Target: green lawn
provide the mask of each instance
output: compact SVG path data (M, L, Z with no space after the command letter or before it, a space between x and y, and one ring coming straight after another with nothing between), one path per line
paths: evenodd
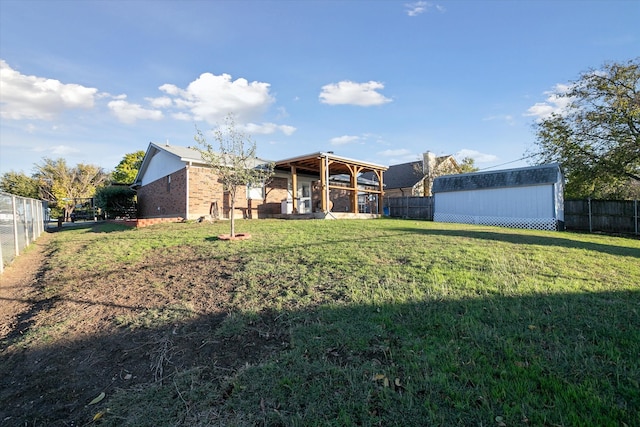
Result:
M640 239L596 235L535 231L403 220L300 221L255 220L237 222L237 231L251 233L251 240L230 242L216 240L216 235L228 232L228 223L160 225L132 231L111 225L59 232L52 241L51 257L64 284L66 271L96 274L149 262L157 256L165 260L181 253L180 273L171 273L172 266L163 261L163 275L156 274L147 286L167 292L173 276L190 271L198 277L198 264L219 264L225 273L229 298L219 308L225 317L209 334L211 342L252 350L252 345L271 344L273 349L232 370L218 373L216 360L179 369L166 362L166 380L115 390L95 410L103 410L102 425L353 425L612 426L637 425L640 415ZM125 314L113 320L113 328L159 329L197 321L204 315L197 307L197 298L183 289L181 296L151 310ZM53 282L47 292L54 296L59 290Z

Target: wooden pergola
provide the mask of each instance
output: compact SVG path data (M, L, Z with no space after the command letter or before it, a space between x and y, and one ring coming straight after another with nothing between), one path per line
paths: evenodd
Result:
M337 156L330 152L320 152L275 162L275 169L290 170L294 195L293 200L293 211L297 213L297 199L294 194L297 190L298 174L314 175L319 176L321 193L320 197L321 209L325 213L329 212L329 193L331 189L347 190L351 192L351 213L358 213L358 193L378 194L378 213L383 211L383 173L388 167ZM357 179L359 175L368 172L373 172L377 178L378 189L367 189L359 188ZM350 178L350 183L348 187L333 185L329 184L329 176L346 173Z

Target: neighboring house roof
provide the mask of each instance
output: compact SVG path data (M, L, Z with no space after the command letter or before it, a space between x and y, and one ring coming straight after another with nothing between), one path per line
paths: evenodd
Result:
M391 165L387 171L385 172L384 179L386 189L391 189L412 187L424 179L423 166L422 160L395 165Z
M435 179L432 188L433 193L487 189L537 185L552 184L562 180L562 176L559 164L549 164L536 166L504 170L440 176Z
M411 188L425 179L424 159L416 161L388 166L388 170L384 173L384 183L387 190L403 188ZM444 155L446 156L432 157L432 166L437 174L439 168L447 161L451 161L456 168L458 167L452 155ZM375 176L371 174L363 174L366 179L375 179Z

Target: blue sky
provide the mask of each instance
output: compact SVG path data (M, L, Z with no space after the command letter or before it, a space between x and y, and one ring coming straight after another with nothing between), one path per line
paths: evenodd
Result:
M205 131L213 130L232 111L239 127L250 133L257 144L259 157L274 160L320 151L333 151L338 155L386 165L416 160L424 151L474 158L479 168L527 166L524 156L534 141L533 123L539 115L558 107L548 95L555 88L576 79L580 73L609 61L626 61L640 55L640 1L540 1L382 1L284 1L62 1L0 0L0 174L12 170L30 174L43 157L67 159L68 164L91 163L112 171L126 153L146 149L150 141L185 146L194 145L195 126Z

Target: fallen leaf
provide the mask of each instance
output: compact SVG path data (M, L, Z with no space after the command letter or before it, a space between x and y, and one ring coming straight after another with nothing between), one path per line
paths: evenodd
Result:
M385 375L383 374L376 374L373 379L375 381L381 380L385 378Z
M395 378L394 384L396 385L394 386L400 387L401 385L400 379L399 378Z
M105 412L103 411L99 411L101 412L96 413L93 418L93 421L96 421L100 419L104 416Z
M105 392L101 392L98 396L91 401L88 405L93 405L98 403L104 399L106 395Z
M390 383L388 378L386 376L384 379L383 385L384 383L384 387L389 387Z

